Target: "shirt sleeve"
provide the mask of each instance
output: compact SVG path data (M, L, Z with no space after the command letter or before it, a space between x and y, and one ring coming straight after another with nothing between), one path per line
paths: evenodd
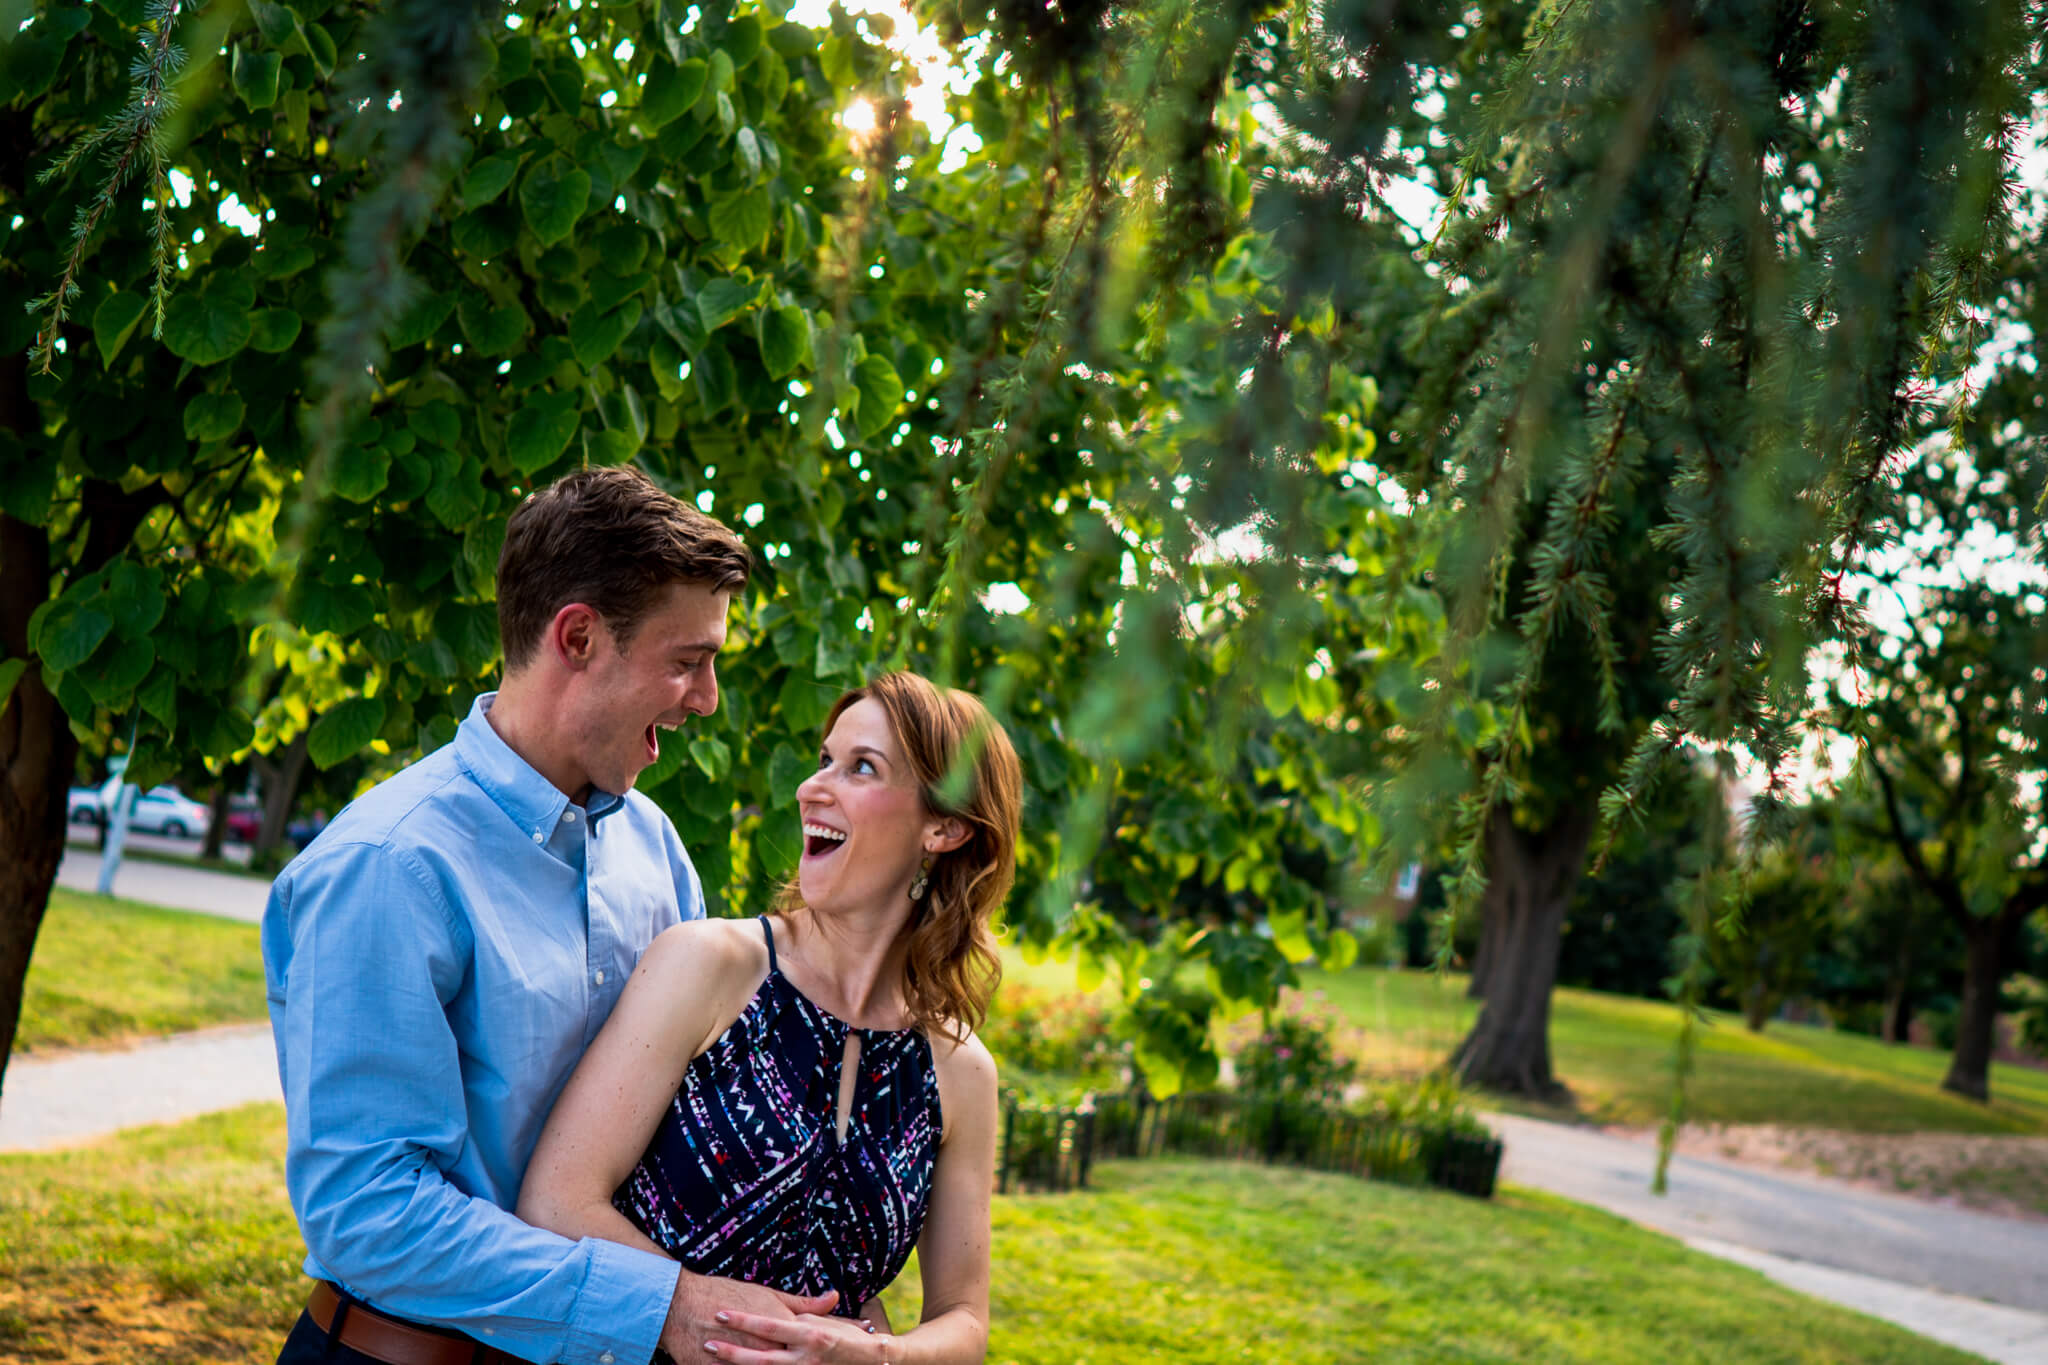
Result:
M524 1359L580 1365L644 1365L654 1352L680 1270L671 1259L595 1239L575 1241L529 1226L492 1202L463 1193L444 1174L465 1149L468 1126L459 1047L444 1009L464 982L468 932L419 862L399 850L367 843L315 851L275 884L262 927L270 1006L287 1111L287 1186L312 1259L347 1290L380 1309L406 1318L450 1326Z

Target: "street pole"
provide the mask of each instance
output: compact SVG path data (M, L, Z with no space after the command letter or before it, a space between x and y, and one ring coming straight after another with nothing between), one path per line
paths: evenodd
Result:
M106 832L97 885L97 892L103 896L112 896L115 878L120 866L131 813L137 791L124 780L127 755L115 755L109 759L109 771L113 774L112 793L105 812Z

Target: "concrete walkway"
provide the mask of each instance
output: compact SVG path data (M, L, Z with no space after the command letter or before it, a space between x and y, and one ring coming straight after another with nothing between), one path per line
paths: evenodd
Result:
M121 898L164 907L213 914L253 923L260 922L269 891L268 881L146 859L124 858L116 874L114 893ZM58 885L89 894L96 891L101 865L101 855L88 847L69 846L58 870ZM148 836L136 836L136 844L142 844ZM150 841L152 846L175 841Z
M1755 1269L1784 1286L1891 1322L1919 1334L2007 1365L2040 1365L2048 1360L2048 1315L1990 1304L1977 1299L1901 1285L1891 1281L1783 1257L1710 1239L1686 1238L1687 1245L1705 1253Z
M126 1127L174 1121L251 1102L281 1100L274 1046L268 1024L249 1024L188 1033L116 1051L69 1053L47 1058L17 1057L9 1063L0 1100L0 1152L51 1148L76 1143Z
M1698 1249L1749 1265L1780 1282L2008 1365L2048 1365L2048 1226L1854 1189L1813 1177L1766 1171L1693 1156L1673 1159L1667 1196L1650 1194L1655 1145L1587 1129L1506 1115L1487 1116L1507 1146L1501 1179L1569 1197L1678 1237Z

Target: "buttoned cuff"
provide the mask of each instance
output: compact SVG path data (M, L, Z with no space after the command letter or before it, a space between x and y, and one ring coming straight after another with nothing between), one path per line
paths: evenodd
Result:
M680 1273L680 1264L671 1258L588 1237L580 1244L589 1258L588 1272L570 1322L561 1365L648 1365L660 1339Z

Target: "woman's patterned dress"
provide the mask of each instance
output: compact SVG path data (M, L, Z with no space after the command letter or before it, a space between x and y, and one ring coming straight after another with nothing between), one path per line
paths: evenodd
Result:
M741 1015L707 1051L693 1059L641 1162L612 1197L615 1207L687 1268L808 1296L838 1290L837 1314L851 1316L895 1278L913 1249L927 1212L942 1123L930 1042L917 1030L860 1030L859 1068L845 1140L836 1135L836 1114L848 1024L814 1005L784 978L776 965L773 932L763 917L770 961L767 977Z

